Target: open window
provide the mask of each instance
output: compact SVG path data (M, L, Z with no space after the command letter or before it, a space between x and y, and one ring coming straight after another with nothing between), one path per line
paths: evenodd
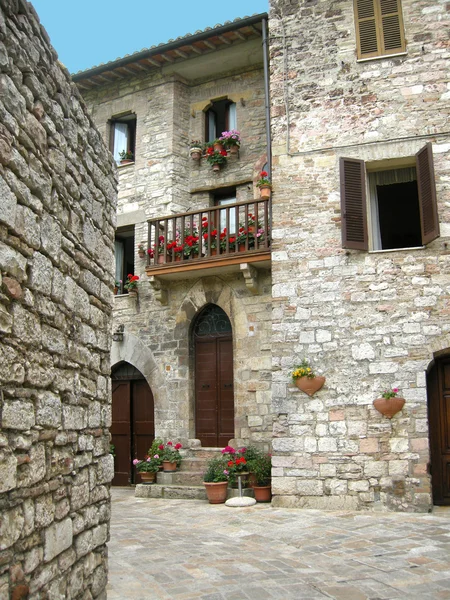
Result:
M133 114L129 114L115 118L111 120L110 135L110 149L117 164L124 158L134 161L135 155L136 127L136 116Z
M134 274L134 255L135 237L134 226L117 228L115 239L115 280L120 294L126 293L124 286L128 274Z
M236 115L236 104L227 99L223 99L212 103L210 107L205 114L205 142L211 142L221 136L222 132L231 130L237 128Z
M355 20L357 44L357 55L360 59L391 55L405 52L406 47L403 22L401 0L354 0Z
M427 144L412 160L411 165L395 165L388 168L377 168L358 159L340 158L341 179L342 244L344 248L381 250L390 249L411 248L425 245L439 236L439 228L432 149L431 144Z
M233 209L228 210L224 209L219 211L219 218L220 222L218 226L219 231L222 231L226 228L229 234L236 233L236 211ZM236 188L228 188L223 190L215 192L213 198L215 206L224 206L236 203Z

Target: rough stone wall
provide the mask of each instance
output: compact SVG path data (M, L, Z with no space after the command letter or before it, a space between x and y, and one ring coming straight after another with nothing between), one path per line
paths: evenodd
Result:
M114 326L125 324L124 343L113 343L112 364L122 361L130 362L144 374L153 392L155 403L155 433L161 437L176 437L184 442L195 437L193 372L192 353L189 349L190 325L197 312L209 302L218 303L229 316L233 327L236 428L236 438L243 443L251 440L269 449L272 429L270 410L270 277L268 272L261 271L259 294L253 295L247 288L242 274L203 273L192 279L164 282L168 295L168 305L163 307L157 299L145 275L146 258L138 258L137 243L147 239L147 219L205 208L211 205L213 192L227 186L236 186L237 201L251 200L258 195L254 186L255 176L265 161L265 126L263 72L259 65L231 74L225 58L217 61L216 76L200 77L193 81L155 71L121 81L113 85L98 86L84 94L91 113L106 142L109 136L108 119L129 110L137 116L135 164L119 166L118 224L135 226L135 272L141 277L137 300L126 295L115 297ZM239 158L230 157L226 167L216 175L206 161L196 162L189 157L189 140L205 138L205 111L212 100L226 97L237 103L237 126L243 140Z
M112 305L113 247L116 201L115 167L66 69L61 65L31 5L24 1L1 0L0 5L0 492L0 598L105 598L110 506L109 485L114 469L109 451L110 399L110 328Z
M449 198L450 138L448 134L449 60L448 28L450 15L447 0L402 0L407 44L407 55L357 62L353 4L350 0L302 0L298 3L271 0L270 22L274 205L273 280L273 356L274 466L273 481L274 503L279 505L336 508L382 507L397 510L428 510L431 505L428 438L426 370L436 352L450 347L448 297L450 258L447 248L450 221ZM339 157L352 157L370 161L412 156L429 141L433 148L441 237L420 250L368 252L342 249L339 174ZM292 367L307 356L318 373L326 376L326 386L311 399L296 389L291 382ZM402 412L391 420L382 417L371 405L384 389L397 386L407 402Z

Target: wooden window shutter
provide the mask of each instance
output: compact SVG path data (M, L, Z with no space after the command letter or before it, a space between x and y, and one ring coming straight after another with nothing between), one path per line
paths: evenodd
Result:
M340 158L340 167L341 203L342 225L342 247L347 248L366 250L368 249L367 214L366 203L366 193L365 166L364 161L354 159Z
M356 18L357 54L358 58L368 58L399 53L405 51L405 43L402 13L401 0L354 0Z
M420 212L421 220L422 240L423 246L440 236L437 205L437 201L433 161L432 146L430 142L416 154L416 160L417 178Z

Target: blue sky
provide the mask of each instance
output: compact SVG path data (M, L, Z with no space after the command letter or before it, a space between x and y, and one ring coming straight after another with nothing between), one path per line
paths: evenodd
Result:
M67 0L31 0L42 22L46 29L62 63L73 73L117 58L185 34L205 29L235 18L268 11L268 0L225 0L221 3L202 0L114 0L79 0L75 2Z

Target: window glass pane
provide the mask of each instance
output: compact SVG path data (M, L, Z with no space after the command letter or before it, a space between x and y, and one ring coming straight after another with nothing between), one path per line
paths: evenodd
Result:
M119 154L119 153L123 151L127 151L128 147L128 125L125 123L116 122L114 125L114 148L113 153L114 159L118 164L121 160Z
M236 104L232 102L229 106L229 113L228 118L229 130L236 129L237 129L236 108Z
M213 111L209 111L208 113L209 131L208 141L212 141L216 139L216 116L214 112Z
M124 251L124 244L120 241L116 240L115 243L115 281L118 282L122 280L123 273ZM123 287L123 281L119 287L119 292L122 293Z
M236 233L236 218L235 209L229 211L229 229L228 233ZM223 210L224 211L220 211L220 232L226 227L226 223L227 211ZM237 202L235 197L225 199L220 199L218 202L218 206L223 205L234 204Z

